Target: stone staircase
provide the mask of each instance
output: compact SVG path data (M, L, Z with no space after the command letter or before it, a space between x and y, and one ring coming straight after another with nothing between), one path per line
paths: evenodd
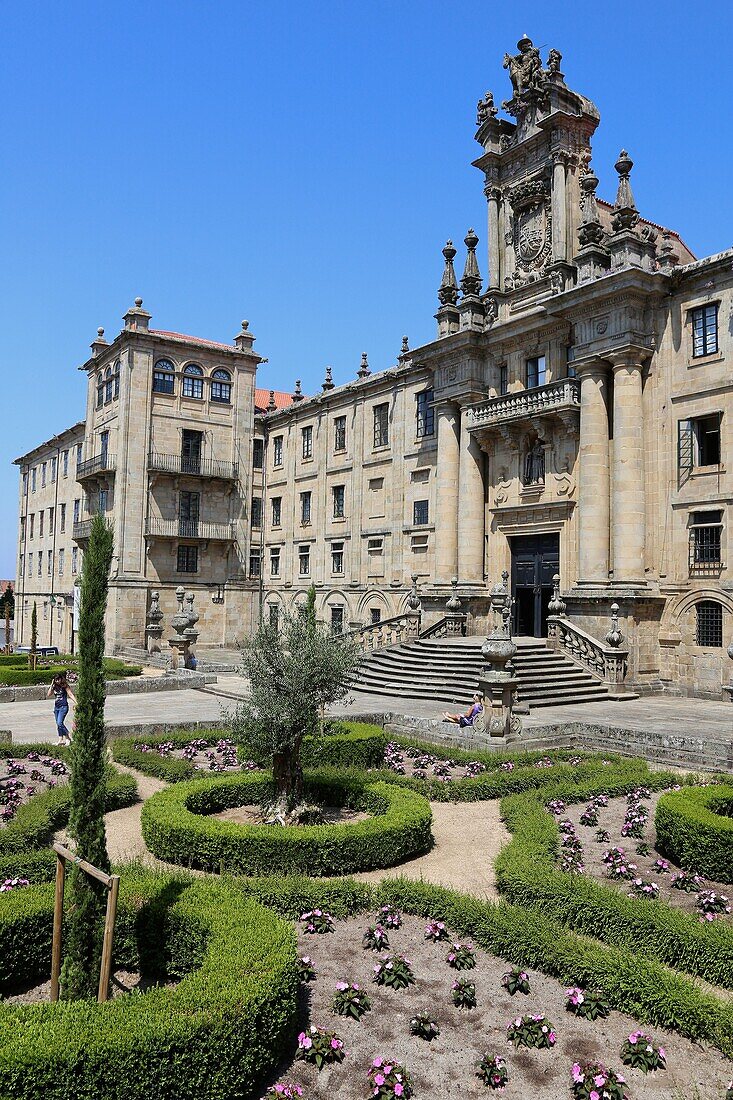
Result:
M396 699L426 699L464 707L469 705L483 665L481 653L482 637L438 639L421 639L368 653L352 681L353 690ZM530 709L603 700L610 697L606 686L590 672L576 664L564 654L551 651L541 639L517 638L518 651L514 660L519 686L519 702Z

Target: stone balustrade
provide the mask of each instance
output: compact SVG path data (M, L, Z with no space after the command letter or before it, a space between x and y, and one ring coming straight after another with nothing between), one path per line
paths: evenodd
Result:
M420 634L420 613L415 611L410 611L372 624L368 624L348 632L345 636L351 639L366 652L393 646L417 639Z
M508 393L502 396L468 406L465 410L469 429L485 427L499 422L526 419L539 414L555 412L562 410L580 410L580 385L576 378L565 378L541 387Z
M572 659L599 677L616 692L624 691L623 685L626 675L628 660L628 650L600 642L578 626L566 619L550 615L548 619L548 647L553 650L566 653Z

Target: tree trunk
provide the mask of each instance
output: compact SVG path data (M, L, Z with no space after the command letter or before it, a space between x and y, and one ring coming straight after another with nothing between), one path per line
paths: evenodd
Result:
M299 736L292 745L282 752L273 754L273 775L275 787L275 802L284 806L289 810L303 802L303 774L300 753L301 740Z

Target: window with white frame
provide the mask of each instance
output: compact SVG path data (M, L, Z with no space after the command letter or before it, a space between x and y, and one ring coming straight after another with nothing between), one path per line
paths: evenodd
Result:
M313 429L311 425L307 425L301 429L302 457L305 460L311 459L313 455Z
M280 561L281 555L280 548L272 548L270 551L270 573L271 577L280 577Z
M698 358L714 354L718 351L718 303L712 303L691 309L690 313L692 332L692 358Z
M306 576L310 575L310 544L304 544L299 546L299 576Z
M175 369L174 364L169 360L164 358L158 360L154 365L152 386L153 392L165 394L173 394L175 387Z
M183 377L182 392L184 397L199 400L203 399L203 380L204 372L200 365L193 363L188 363L183 370Z
M231 401L231 376L228 371L220 368L215 370L212 375L211 388L211 400L215 402L229 404Z
M273 467L281 467L283 464L283 435L278 435L273 438Z
M344 572L344 542L333 542L331 545L331 557L332 573L336 575L342 575Z

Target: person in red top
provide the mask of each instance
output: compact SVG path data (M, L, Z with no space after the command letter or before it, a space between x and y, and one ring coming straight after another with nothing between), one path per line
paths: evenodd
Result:
M483 698L481 694L477 692L473 694L473 702L464 714L455 714L445 713L443 720L464 727L473 725L477 716L483 711Z

